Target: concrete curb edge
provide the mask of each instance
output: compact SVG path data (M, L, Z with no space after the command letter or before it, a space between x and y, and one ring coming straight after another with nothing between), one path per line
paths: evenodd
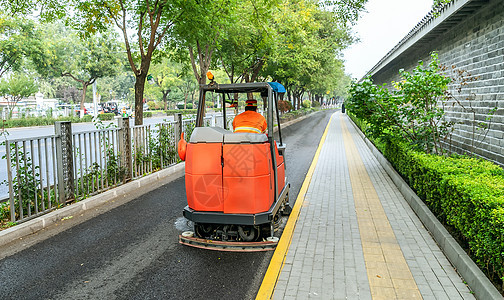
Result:
M473 292L477 299L503 299L503 297L486 276L439 221L426 205L416 194L396 171L388 161L369 139L368 140L355 123L349 118L348 118L373 154L399 189L401 193L427 229L432 235L449 260L466 282Z
M312 112L295 119L287 121L288 122L282 123L281 122L281 126L284 128L294 124L300 121L305 119L314 114L321 112L323 110L317 110L319 111ZM277 132L278 131L278 127L274 127L273 132Z

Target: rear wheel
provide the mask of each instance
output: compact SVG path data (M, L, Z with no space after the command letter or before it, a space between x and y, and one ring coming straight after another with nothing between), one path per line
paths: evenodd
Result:
M289 216L292 211L292 209L289 203L289 196L287 192L287 194L284 203L282 205L281 212L283 216Z
M274 216L273 221L274 229L275 233L279 228L281 223L282 217L280 213L278 213Z
M246 242L250 242L255 240L258 236L259 231L257 229L255 226L245 225L239 225L238 228L238 232L240 239Z
M210 237L213 231L213 228L211 224L199 223L198 223L194 225L194 230L197 236L201 238L206 238Z

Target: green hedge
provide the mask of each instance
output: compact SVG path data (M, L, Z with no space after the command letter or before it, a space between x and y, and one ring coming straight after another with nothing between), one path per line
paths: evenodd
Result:
M113 120L115 116L115 114L113 113L104 113L102 114L98 114L98 118L103 121L109 120Z
M417 194L423 200L442 223L449 226L451 232L461 243L471 257L493 282L501 286L502 291L504 272L504 171L500 166L485 160L463 156L439 156L422 153L413 150L406 144L391 140L387 141L374 141L375 145L379 148L387 159ZM361 127L365 132L365 123L357 120Z
M26 127L32 126L36 126L53 125L57 121L70 121L73 123L84 122L88 122L92 121L92 116L88 115L81 119L75 116L71 117L50 118L44 117L33 117L18 119L14 119L6 120L4 123L5 128Z
M297 110L293 110L289 112L285 113L283 113L280 117L281 121L285 122L288 121L292 120L310 113L311 113L318 110L314 108L304 108Z
M187 114L195 114L197 113L197 109L175 109L173 110L169 110L165 111L167 116L168 115L173 115L177 113L180 113L184 115Z

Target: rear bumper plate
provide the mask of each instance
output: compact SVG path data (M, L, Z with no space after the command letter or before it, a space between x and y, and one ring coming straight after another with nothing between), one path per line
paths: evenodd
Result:
M278 243L277 241L249 242L232 242L216 241L204 239L193 237L185 237L179 234L179 243L185 245L197 248L212 250L222 251L237 252L251 252L268 251L275 250L276 246Z

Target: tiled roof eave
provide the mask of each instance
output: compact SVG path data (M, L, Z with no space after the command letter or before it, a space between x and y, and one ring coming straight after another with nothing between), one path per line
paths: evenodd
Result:
M488 0L452 0L452 1L436 8L431 11L395 46L368 72L365 77L374 75L384 67L397 58L416 43L423 39L431 40L440 34L466 18L469 13L474 13L474 11L480 8L483 4L488 3Z

